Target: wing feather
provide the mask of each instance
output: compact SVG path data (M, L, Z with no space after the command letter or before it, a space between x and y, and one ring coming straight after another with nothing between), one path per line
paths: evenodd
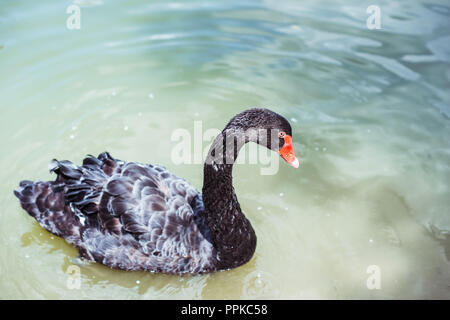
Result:
M25 208L44 226L56 234L64 237L77 246L82 256L99 262L114 268L129 270L144 270L170 273L205 272L214 270L215 250L211 242L208 229L202 217L203 204L200 193L183 179L176 177L161 166L147 165L131 162L126 163L113 158L106 151L97 157L89 156L84 159L82 166L77 166L68 161L53 161L50 166L50 170L58 174L55 182L36 184L24 181L16 192Z

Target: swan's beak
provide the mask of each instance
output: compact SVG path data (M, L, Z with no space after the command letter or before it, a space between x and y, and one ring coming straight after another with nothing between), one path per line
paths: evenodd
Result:
M282 148L278 150L278 151L282 158L292 166L295 168L299 168L299 162L295 155L292 142L292 137L288 135L284 135L284 140L285 142Z

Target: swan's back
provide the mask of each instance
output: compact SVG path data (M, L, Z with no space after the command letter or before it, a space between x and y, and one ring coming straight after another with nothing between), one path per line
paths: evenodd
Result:
M193 273L214 271L216 253L211 241L208 228L205 223L202 196L196 189L184 180L170 173L163 167L116 160L105 152L98 157L88 156L80 167L68 161L53 161L50 169L58 175L56 181L40 182L22 181L14 193L20 200L22 207L38 221L40 225L52 233L65 239L77 247L82 257L99 262L113 268L128 270L142 270L169 273Z

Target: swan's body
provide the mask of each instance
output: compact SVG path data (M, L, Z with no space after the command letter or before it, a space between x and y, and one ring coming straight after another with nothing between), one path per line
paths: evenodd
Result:
M206 228L198 213L203 210L203 202L200 193L184 180L173 175L162 167L114 160L108 153L103 153L97 158L88 156L81 167L65 161L55 162L53 170L59 175L56 182L22 182L18 194L25 209L46 229L57 236L61 236L77 247L82 257L102 263L111 267L127 270L143 270L176 273L207 271L213 271L214 247L201 230Z
M224 136L231 134L237 136L237 127L242 126L241 122L260 114L277 115L266 109L251 109L233 118L221 134L216 139L212 147L220 145L226 146L223 158L232 159L222 163L216 158L205 164L203 195L186 181L170 173L164 167L115 160L106 151L97 157L88 156L79 167L68 161L53 161L50 169L58 175L56 181L40 182L22 181L15 192L25 210L38 221L40 225L50 232L65 239L76 247L82 257L114 268L126 270L142 270L169 273L202 273L233 268L245 263L252 257L256 247L256 235L250 223L242 213L232 186L232 166L239 150L245 142L252 141L251 137L240 143L233 142L236 147L229 153ZM282 118L284 126L290 137L290 125Z

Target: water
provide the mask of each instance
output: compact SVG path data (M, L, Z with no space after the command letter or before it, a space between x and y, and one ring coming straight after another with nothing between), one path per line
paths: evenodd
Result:
M377 1L381 9L381 30L366 29L368 1L185 1L181 2L117 1L75 1L81 8L81 30L68 30L66 26L68 1L2 1L0 8L0 138L0 201L1 205L0 298L50 298L217 299L230 298L345 299L450 298L450 215L450 92L450 5L445 1ZM242 207L257 232L258 244L254 259L236 270L208 275L183 277L112 270L98 264L76 264L77 250L40 228L20 207L12 191L21 179L46 180L55 178L46 171L51 158L69 159L79 164L86 153L97 154L107 149L119 159L162 164L200 189L202 182L202 164L174 164L170 155L176 143L170 139L175 130L183 127L193 133L195 121L202 121L203 130L222 127L235 114L251 106L267 106L288 118L293 126L294 147L301 163L298 171L281 162L277 175L260 175L261 165L241 164L234 168L234 185ZM68 289L68 268L74 264L81 268L81 289ZM369 265L379 267L381 289L368 290Z

